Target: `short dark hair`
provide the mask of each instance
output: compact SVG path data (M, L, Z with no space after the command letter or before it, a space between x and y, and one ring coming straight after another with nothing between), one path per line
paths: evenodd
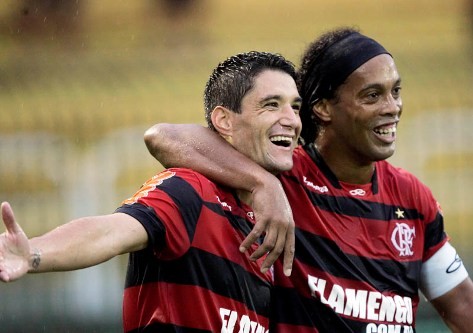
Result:
M204 97L205 117L209 128L215 130L211 120L211 114L214 108L218 106L223 106L236 113L241 113L241 102L243 98L254 86L254 78L263 71L267 69L279 70L288 74L296 81L296 73L294 64L286 59L281 54L253 51L248 52L237 54L228 58L219 64L213 71L206 85L204 93Z

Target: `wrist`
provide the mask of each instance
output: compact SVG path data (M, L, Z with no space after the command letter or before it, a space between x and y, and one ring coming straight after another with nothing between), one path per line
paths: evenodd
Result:
M281 187L281 184L278 178L273 174L265 170L263 170L263 172L253 174L254 180L253 185L249 191L253 193L259 189L277 188Z
M41 252L38 248L34 248L30 256L30 261L29 259L30 267L30 272L33 272L38 271L41 261Z

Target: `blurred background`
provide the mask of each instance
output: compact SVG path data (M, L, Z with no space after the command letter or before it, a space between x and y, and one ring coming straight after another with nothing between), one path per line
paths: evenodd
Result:
M410 170L430 186L443 208L447 231L469 270L473 273L473 168L473 71L473 2L466 0L357 0L301 0L287 1L277 0L241 1L219 0L101 0L1 0L0 5L0 201L9 201L28 236L38 235L76 217L110 213L148 178L163 168L148 153L143 141L143 132L155 122L188 122L204 124L202 93L209 74L216 64L234 53L253 50L280 52L297 65L303 50L319 34L336 26L357 26L366 34L380 41L394 56L403 80L404 113L399 129L398 150L390 162ZM121 304L127 257L122 256L96 267L74 272L31 275L13 283L0 285L0 332L121 332ZM419 310L418 332L448 332L428 303L423 303Z

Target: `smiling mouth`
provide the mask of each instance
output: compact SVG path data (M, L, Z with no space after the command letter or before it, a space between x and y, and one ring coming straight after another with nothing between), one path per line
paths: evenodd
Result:
M270 141L274 144L278 146L285 147L290 147L293 141L292 137L277 135L279 136L276 136L270 137Z
M395 136L397 129L395 124L390 124L392 125L385 126L381 126L374 129L372 130L377 134L381 136L390 137L391 137Z

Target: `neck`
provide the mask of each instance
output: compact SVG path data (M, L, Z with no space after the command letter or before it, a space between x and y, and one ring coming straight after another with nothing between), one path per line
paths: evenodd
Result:
M339 181L354 184L366 184L372 181L371 180L375 169L375 162L370 161L370 162L363 163L356 159L345 153L341 153L337 147L333 147L316 142L315 146L329 168L335 175Z

